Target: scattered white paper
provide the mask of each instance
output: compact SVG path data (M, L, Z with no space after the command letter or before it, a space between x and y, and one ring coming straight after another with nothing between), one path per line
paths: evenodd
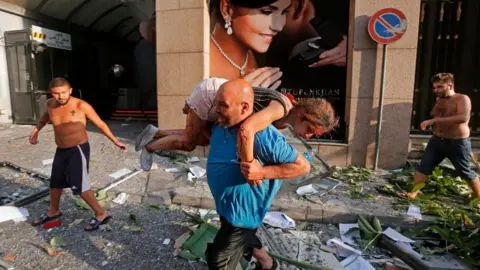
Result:
M128 194L121 192L123 193L121 193L112 201L118 204L124 204L127 198L128 198Z
M211 211L209 210L203 209L199 209L199 213L201 218L204 219L206 215Z
M345 267L344 269L347 270L375 270L375 268L367 261L361 256L355 255L357 254L352 254L341 262L341 265Z
M187 158L187 162L192 163L196 162L200 162L200 159L198 157L194 156L195 157L191 157Z
M53 164L53 158L49 159L47 159L42 161L43 166L44 166L48 165Z
M285 229L292 229L296 227L295 221L283 213L281 212L267 212L263 220L263 223L267 224L274 227Z
M193 182L193 179L195 179L195 176L190 172L189 171L187 175L187 179L189 182Z
M131 173L132 171L128 169L124 168L116 172L109 175L111 177L115 179L116 180L126 175Z
M391 172L396 173L400 173L404 170L401 168L399 169L395 169L391 170Z
M358 222L353 224L339 224L339 231L341 236L341 240L345 243L355 246L357 246L357 245L353 238L360 238L360 235L359 230L355 230L347 234L348 231L353 228L359 228Z
M408 238L399 233L393 229L389 227L382 233L387 236L393 240L399 242L412 243L416 242L415 241Z
M349 246L339 239L338 238L334 238L327 241L327 246L333 247L333 246L337 247L337 256L344 257L344 258L348 257L353 254L361 255L361 251L357 250L354 248Z
M308 194L314 194L318 193L318 190L314 189L312 184L310 184L308 185L299 187L296 191L297 194L301 196Z
M19 222L26 221L29 214L28 210L25 208L20 208L12 206L0 206L0 223L3 222L11 220L15 222Z
M149 170L157 170L158 169L158 165L155 163L153 163L151 169Z
M194 166L189 168L190 172L192 172L197 179L201 179L206 173L206 170L203 168L198 166Z
M420 254L414 250L410 243L400 242L396 242L396 245L402 249L413 255L419 259L422 259L423 257L424 256Z
M171 240L167 238L163 241L163 245L169 245L171 241Z
M421 220L422 218L422 216L421 211L419 207L414 205L410 205L407 212L407 215Z
M177 168L169 168L165 169L166 172L173 173L177 173L181 171Z

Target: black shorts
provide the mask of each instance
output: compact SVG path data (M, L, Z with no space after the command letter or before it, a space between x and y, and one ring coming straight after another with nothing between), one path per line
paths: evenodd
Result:
M221 225L220 229L215 238L213 243L209 243L206 252L207 263L209 269L235 269L241 258L245 257L249 262L252 255L253 249L262 249L262 244L256 235L257 229L248 229L235 227L228 222L224 217L220 216Z
M50 182L50 188L56 188L61 189L70 187L74 195L78 195L90 189L88 182L89 161L90 155L90 147L88 142L83 143L83 144L68 148L57 148L54 158Z
M429 141L424 153L424 155L418 170L421 173L425 175L430 175L436 166L437 166L442 162L444 158L448 158L455 168L457 173L462 179L469 180L474 180L477 176L470 166L472 146L469 138L457 139L446 139L433 135Z

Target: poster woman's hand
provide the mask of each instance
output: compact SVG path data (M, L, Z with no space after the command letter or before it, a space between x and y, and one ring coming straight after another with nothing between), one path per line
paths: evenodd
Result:
M324 52L319 56L320 60L320 61L317 62L309 66L309 67L313 68L322 66L331 65L335 65L340 67L344 67L346 66L347 46L347 37L343 35L343 40L334 48L330 50Z
M275 90L281 85L281 78L283 74L279 68L266 67L262 67L255 70L244 76L243 79L250 83L253 87L257 87L268 88Z

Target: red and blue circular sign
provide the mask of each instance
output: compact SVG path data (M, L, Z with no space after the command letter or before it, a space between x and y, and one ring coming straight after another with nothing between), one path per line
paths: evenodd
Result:
M393 8L387 8L381 10L377 12L370 18L368 26L368 30L369 34L374 41L378 43L387 45L392 43L400 39L405 33L407 29L407 20L405 14L401 11L397 9Z

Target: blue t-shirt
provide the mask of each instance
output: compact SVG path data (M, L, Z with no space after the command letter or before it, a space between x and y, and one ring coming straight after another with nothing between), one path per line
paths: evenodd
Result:
M228 129L215 125L212 130L212 134L210 142L210 149L207 164L207 176L209 186L216 203L216 211L233 225L237 227L254 229L260 226L264 217L268 211L275 196L281 187L282 181L277 179L268 180L264 180L260 186L254 186L247 183L246 179L241 172L237 153L237 139L238 127L233 127ZM275 165L285 163L293 163L297 158L298 154L295 148L287 143L285 137L276 129L271 125L256 134L255 139L254 154L256 159L263 165Z

